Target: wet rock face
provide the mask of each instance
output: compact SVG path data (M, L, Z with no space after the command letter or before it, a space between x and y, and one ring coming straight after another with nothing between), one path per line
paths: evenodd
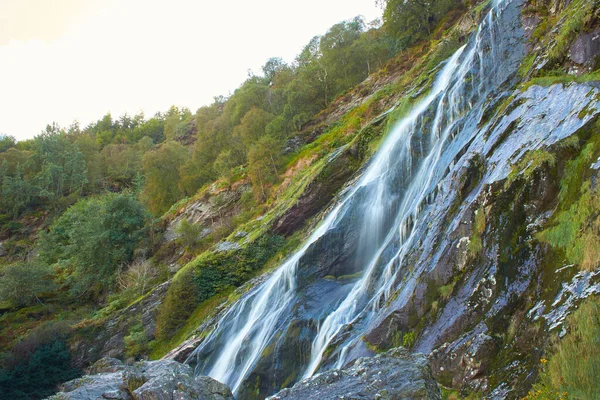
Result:
M283 399L292 400L365 399L387 399L442 400L441 394L437 384L432 375L426 357L420 354L411 354L403 348L397 348L376 356L357 359L353 365L340 370L331 370L300 382L289 389L285 389L267 399L278 400Z
M124 338L129 335L131 327L141 322L145 335L149 340L153 339L156 326L156 317L170 283L169 280L153 289L143 300L124 309L112 317L99 329L94 332L92 340L85 338L79 341L74 341L71 345L71 352L73 356L73 364L81 369L102 357L124 358L125 354L125 345ZM93 374L98 372L89 372Z
M583 33L578 36L569 49L569 57L574 63L590 67L600 61L598 58L600 55L600 27L590 33Z
M211 378L203 376L194 377L193 370L189 366L170 360L151 361L141 362L131 366L126 366L117 359L104 358L95 363L89 370L90 375L62 384L61 392L49 398L51 400L67 399L78 400L114 399L129 400L234 400L233 395L227 386Z

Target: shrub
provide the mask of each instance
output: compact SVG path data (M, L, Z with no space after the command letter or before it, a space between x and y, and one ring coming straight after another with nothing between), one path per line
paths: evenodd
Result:
M11 265L5 266L0 269L0 302L4 301L8 301L17 307L22 307L33 304L40 301L39 297L42 293L49 292L57 288L52 279L52 273L51 269L44 265L39 263L17 263Z
M131 262L135 249L146 236L146 226L149 216L141 204L130 194L109 194L107 195L82 200L70 208L53 223L48 234L40 234L40 258L45 262L58 268L62 272L63 278L73 296L95 299L103 295L115 286L116 274L120 266Z

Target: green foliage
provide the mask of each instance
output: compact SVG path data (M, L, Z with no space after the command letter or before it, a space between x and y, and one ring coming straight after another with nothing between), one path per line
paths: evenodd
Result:
M413 347L416 341L416 335L413 331L406 333L403 337L402 342L403 346L409 349Z
M179 169L186 161L188 157L188 152L186 148L175 142L166 142L156 150L146 153L143 158L142 162L145 179L145 185L143 193L143 197L150 210L156 215L161 215L169 209L171 205L175 203L181 198L183 194L179 187L180 175Z
M125 350L125 354L129 357L137 357L143 354L146 354L148 350L148 339L143 326L141 323L139 323L131 327L128 335L124 337Z
M77 144L70 141L68 135L57 126L53 125L47 127L45 132L34 139L34 152L30 161L38 171L34 179L35 185L39 191L38 196L54 205L63 195L80 194L87 182L87 169L84 156Z
M274 138L270 137L263 137L254 145L250 148L248 156L249 168L249 175L253 185L255 197L258 201L262 201L266 200L266 187L275 182L278 176L278 170L279 158L281 146L281 142Z
M27 359L20 362L11 369L0 369L0 390L5 398L16 400L28 400L34 398L44 398L55 393L57 384L73 379L80 375L79 371L70 366L70 355L64 340L58 340L38 347Z
M436 26L449 11L457 6L457 2L450 0L433 0L429 1L413 0L385 0L385 8L383 16L384 22L384 28L390 36L396 39L399 50L404 49L430 35Z
M555 344L550 360L542 359L542 371L539 382L533 386L526 399L531 400L572 398L573 399L593 399L600 398L600 386L598 386L598 377L600 373L600 300L596 297L586 300L567 320L569 331L568 335Z
M187 250L191 250L197 246L199 242L200 235L203 229L201 225L192 223L187 220L189 219L183 218L177 227L175 231L179 236L178 240Z
M57 323L46 323L35 329L24 338L13 348L0 369L0 394L7 399L24 400L45 398L55 393L57 384L75 378L82 373L71 366L71 359L65 339L68 332L65 324Z
M582 269L589 270L597 268L600 263L600 250L597 245L600 239L600 219L599 215L600 209L600 190L597 185L592 185L590 180L584 180L585 172L595 159L599 146L598 135L594 135L589 143L583 147L578 157L566 163L559 196L559 206L561 211L554 217L549 227L537 234L537 238L554 246L565 250L567 260L571 263L578 264Z
M25 262L0 267L0 302L8 301L18 308L33 304L40 301L39 297L44 293L54 290L56 286L52 280L52 270L43 264L36 263Z
M0 134L0 153L7 151L7 150L16 146L16 139L12 136L8 135Z
M45 262L61 270L61 279L69 286L71 294L78 297L95 298L107 292L114 287L117 272L121 266L128 264L133 258L134 250L146 236L146 223L149 217L141 204L129 194L110 194L82 200L69 209L53 223L48 233L40 235L40 258Z
M244 283L270 259L283 245L284 239L279 236L263 236L243 249L224 252L206 252L180 270L173 280L158 314L156 336L160 340L168 340L183 326L199 303L203 302L218 294L222 294Z

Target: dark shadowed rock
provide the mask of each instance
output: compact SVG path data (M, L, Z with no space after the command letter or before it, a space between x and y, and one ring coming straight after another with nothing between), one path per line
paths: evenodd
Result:
M573 62L590 67L594 65L596 59L600 54L600 29L597 29L591 32L580 34L574 41L569 50L569 57Z
M234 400L230 389L225 385L211 378L203 376L194 377L192 368L187 365L170 360L150 361L140 362L132 366L127 366L115 359L106 358L98 361L90 369L96 375L87 375L81 378L65 383L61 388L61 392L49 398L53 400L65 399L82 400L111 399L130 400Z
M397 348L374 357L358 359L353 365L340 370L332 370L299 382L290 389L285 389L268 399L275 400L284 399L289 400L300 399L304 400L351 399L442 399L437 383L433 378L429 365L425 356L420 354L410 354L406 349Z

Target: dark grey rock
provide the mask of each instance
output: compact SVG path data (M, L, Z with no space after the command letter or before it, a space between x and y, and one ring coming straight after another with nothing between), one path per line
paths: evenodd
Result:
M352 366L342 369L331 370L300 382L290 389L286 389L268 398L272 400L284 399L289 400L300 399L304 400L353 399L437 399L441 400L441 394L437 384L432 375L429 365L425 356L421 354L410 354L406 349L398 348L376 356L357 359Z
M569 58L575 63L589 67L594 65L596 59L600 54L600 28L588 33L583 33L578 36L572 44L569 50Z
M223 252L228 251L241 249L239 243L235 242L223 241L225 242L218 243L215 248L215 251L219 252Z
M191 367L172 360L148 361L139 362L132 366L126 366L117 360L105 358L93 365L90 370L98 373L94 375L87 375L81 378L65 383L62 387L62 391L48 399L57 400L61 399L84 400L111 399L132 400L234 400L230 389L225 385L211 378L203 376L195 377Z

